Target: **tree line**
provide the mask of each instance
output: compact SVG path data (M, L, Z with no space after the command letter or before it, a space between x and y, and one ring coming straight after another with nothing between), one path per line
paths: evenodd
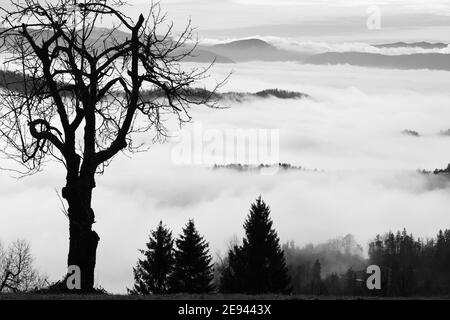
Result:
M189 220L178 239L174 240L171 231L160 222L156 229L150 235L146 250L140 250L145 258L139 259L136 266L133 270L135 282L134 287L128 291L132 294L162 294L182 292L187 293L209 293L214 291L229 292L239 292L253 294L269 292L284 293L290 293L290 281L284 256L277 233L272 227L272 223L269 206L259 197L252 205L244 226L246 236L242 245L234 245L229 251L228 256L218 267L220 271L215 270L207 243L197 230L193 220ZM215 273L218 278L217 285L213 285Z
M259 197L252 205L243 226L245 235L241 242L231 245L226 256L215 263L209 251L209 244L197 229L193 220L189 220L175 240L171 230L160 221L156 229L151 231L145 250L140 250L142 257L133 269L134 287L128 290L130 294L162 294L181 293L198 294L207 293L284 294L344 296L380 296L384 297L407 296L437 296L450 294L450 230L439 231L436 237L428 239L416 238L405 230L378 235L369 242L368 256L364 257L362 248L351 235L330 240L325 243L300 247L291 242L282 245L270 217L270 207ZM44 289L50 285L46 276L39 273L34 266L29 244L20 239L6 248L0 246L0 292L23 292ZM367 290L366 281L369 275L366 270L369 265L378 265L381 270L381 290Z
M298 294L330 295L345 296L373 296L392 297L431 296L448 295L450 291L450 230L440 230L435 238L427 239L416 238L405 230L394 233L390 231L382 235L378 235L369 242L368 258L363 260L351 255L337 255L337 260L342 259L354 259L352 266L342 273L332 272L322 275L321 268L321 263L318 259L313 265L310 260L299 264L292 263L288 266L293 280L294 292ZM368 275L365 268L370 265L378 265L381 270L381 289L372 291L367 289L366 282Z
M270 217L270 207L259 197L251 206L249 213L244 224L245 235L241 243L232 245L223 259L213 264L207 242L197 231L193 220L189 220L178 239L174 240L171 231L160 222L156 230L152 231L145 249L140 251L145 258L139 260L134 270L135 286L128 292L136 294L203 293L221 292L226 293L264 294L270 293L281 294L329 295L336 296L419 296L445 295L450 293L450 230L439 231L436 237L431 239L417 239L405 230L378 235L369 242L368 258L364 258L362 247L358 245L351 235L331 240L324 244L299 248L292 242L282 245ZM370 265L378 265L381 270L381 290L367 290L366 281L369 275L365 269Z

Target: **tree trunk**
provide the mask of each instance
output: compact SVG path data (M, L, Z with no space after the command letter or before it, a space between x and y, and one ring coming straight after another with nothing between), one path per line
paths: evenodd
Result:
M63 188L62 194L69 204L68 212L69 220L69 231L70 241L68 259L68 266L79 266L81 273L81 292L88 292L93 291L94 281L94 273L96 261L96 253L99 237L96 232L92 230L92 225L95 221L95 216L91 206L91 202L92 190L95 184L78 183L77 184Z

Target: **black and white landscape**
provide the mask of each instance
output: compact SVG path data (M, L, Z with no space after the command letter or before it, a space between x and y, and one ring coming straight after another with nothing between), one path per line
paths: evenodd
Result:
M450 294L450 169L446 169L450 159L450 4L445 1L385 1L378 8L369 1L345 1L161 0L160 9L168 14L157 33L132 34L141 14L160 8L145 1L131 0L123 7L115 0L15 0L0 0L3 23L0 32L0 149L0 280L0 293L16 291L8 285L8 254L29 246L33 260L30 284L16 290L64 291L71 260L86 263L80 271L91 268L81 252L69 257L69 222L86 223L100 238L96 252L94 279L83 279L83 289L101 288L112 294L185 292L198 285L197 293L259 293L342 296L445 296ZM149 291L138 271L151 232L161 223L160 236L169 228L176 252L158 290ZM11 14L18 10L16 2L28 8L27 14L39 16L41 7L62 8L70 5L93 16L103 11L104 18L95 22L86 36L78 19L76 30L66 24L82 17L67 11L55 25L39 29L41 22ZM195 234L193 227L208 245L201 269L208 269L196 283L183 287L184 266L192 262L183 253L182 235ZM275 284L259 287L249 279L243 286L239 279L251 270L267 277L258 264L249 266L241 261L254 256L277 265ZM251 251L248 236L267 221L272 220L273 249ZM118 60L96 82L89 58L116 47L95 62L100 65L110 58ZM365 286L369 264L381 267L381 291L369 291ZM83 165L76 167L76 183L70 185L70 140ZM121 140L127 113L135 98L141 104ZM74 219L69 212L95 212L95 223ZM178 46L178 42L190 17L196 31ZM95 187L86 199L79 195L92 186L83 179L94 169ZM80 125L69 135L58 108L66 109L68 122ZM70 249L92 250L82 236ZM175 24L163 42L150 41L163 38L172 19ZM108 166L93 168L95 159L105 160ZM54 62L47 64L44 52L53 52ZM106 8L126 12L119 19ZM243 228L244 222L254 219L256 227ZM161 50L174 45L174 50L162 57ZM89 126L89 105L95 121ZM133 49L140 54L133 66ZM65 36L74 36L75 48ZM27 22L27 31L18 22ZM31 42L48 49L34 48ZM48 66L52 76L43 71Z

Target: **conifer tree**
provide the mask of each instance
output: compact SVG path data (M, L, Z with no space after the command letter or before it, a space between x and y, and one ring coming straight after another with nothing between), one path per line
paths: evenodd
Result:
M138 294L162 294L170 292L169 280L174 268L174 263L173 240L171 231L165 227L161 220L157 228L157 229L151 232L148 243L146 244L147 250L139 250L145 256L145 260L139 260L135 269L133 268L135 283L134 287L131 293Z
M324 294L324 286L323 282L321 278L321 265L319 260L316 260L313 266L312 271L311 292L312 294L316 295L320 295Z
M246 282L247 262L246 258L243 253L242 247L235 245L229 249L228 255L226 261L226 265L222 269L220 283L220 291L224 293L240 293L247 292L247 288L248 286Z
M345 286L344 291L345 295L347 295L351 296L356 294L356 283L357 279L355 271L351 268L349 268L346 273L344 277L345 279Z
M260 197L252 205L248 216L244 226L246 236L241 247L235 246L229 253L229 265L224 272L222 280L222 291L229 292L243 292L252 294L267 293L286 293L290 291L289 285L290 281L283 251L280 246L279 239L276 232L272 227L273 222L270 217L270 209Z
M171 279L172 292L201 293L207 293L212 291L213 269L211 262L212 258L209 254L208 244L196 229L193 220L189 220L180 237L176 240L175 261L175 267L173 275Z

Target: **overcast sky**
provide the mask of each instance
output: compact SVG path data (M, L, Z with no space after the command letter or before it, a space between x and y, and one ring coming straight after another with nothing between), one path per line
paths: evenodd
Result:
M450 41L450 0L384 0L380 1L364 0L182 0L161 0L160 3L163 11L168 13L169 19L175 22L175 27L180 30L185 26L188 20L192 18L192 25L198 28L200 38L233 38L257 36L278 36L294 38L300 38L304 40L345 41L356 41L377 42L389 40L434 41ZM130 17L135 18L141 13L146 13L151 5L151 0L129 0L125 11ZM381 30L368 30L366 23L373 5L377 7L381 14ZM4 8L8 6L9 0L0 0L0 5Z
M450 23L450 0L385 0L381 1L361 0L226 0L161 0L162 7L169 12L170 17L178 23L182 23L191 17L194 25L199 27L200 36L240 36L251 36L253 32L262 35L295 36L327 36L334 40L345 39L349 37L376 38L395 38L397 33L400 39L406 35L405 30L415 29L417 37L428 38L448 38ZM381 31L368 33L366 25L368 14L367 10L375 5L381 10ZM140 0L131 0L137 9L144 11L149 2ZM210 32L212 30L228 29L229 32ZM229 29L241 29L248 28L232 33ZM272 27L275 25L285 25L282 29ZM262 27L269 24L272 28ZM258 27L248 31L249 27Z

